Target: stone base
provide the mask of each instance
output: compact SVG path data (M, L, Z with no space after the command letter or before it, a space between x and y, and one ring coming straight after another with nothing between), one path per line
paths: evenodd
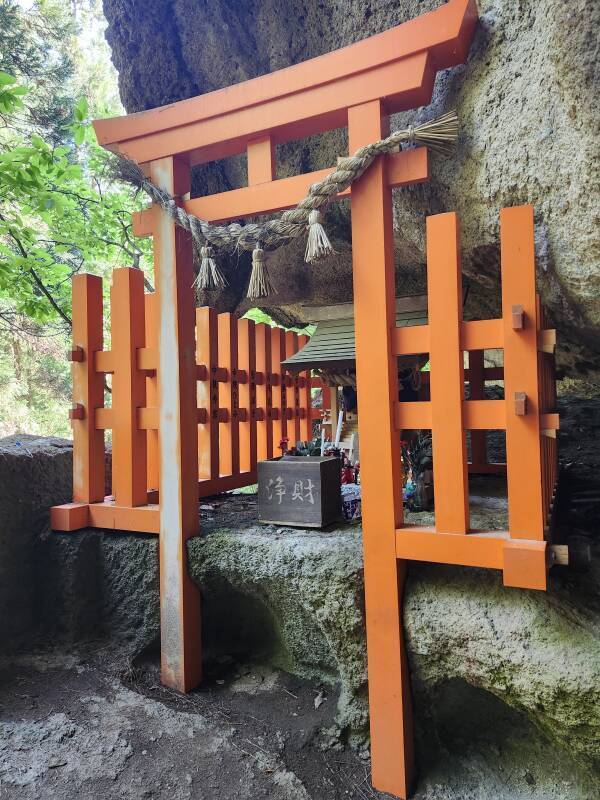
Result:
M574 586L566 576L552 578L549 593L504 588L500 573L462 568L412 564L405 599L405 625L414 686L419 703L436 703L435 697L456 685L485 691L520 714L591 774L600 767L600 632L591 612L599 601L597 574L590 573ZM363 744L369 731L363 617L362 553L360 528L349 526L325 533L253 526L240 531L220 530L188 542L190 572L202 589L205 659L255 659L295 674L341 686L336 719L338 737ZM72 638L106 635L134 655L159 643L157 537L92 531L69 534L50 534L40 543L37 560L41 612L45 628Z

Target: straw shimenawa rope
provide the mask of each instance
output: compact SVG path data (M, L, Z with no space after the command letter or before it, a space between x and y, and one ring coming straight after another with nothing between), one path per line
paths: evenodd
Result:
M321 181L311 185L307 195L295 208L283 212L279 218L262 223L214 225L185 211L169 193L156 186L146 177L137 163L123 156L117 158L114 171L114 176L141 189L168 213L176 223L191 233L198 249L211 247L215 250L230 253L241 250L257 251L273 251L309 230L306 254L306 260L311 263L332 253L333 249L322 227L320 210L361 176L378 156L394 151L401 145L421 144L441 153L449 153L458 137L458 119L455 112L449 112L435 120L397 131L384 139L359 148L353 155L339 158L335 169ZM198 282L199 288L212 288L221 285L222 273L214 268L213 253L204 252L204 268ZM259 291L272 289L268 276L253 285L252 290ZM254 259L260 274L264 272L264 252Z

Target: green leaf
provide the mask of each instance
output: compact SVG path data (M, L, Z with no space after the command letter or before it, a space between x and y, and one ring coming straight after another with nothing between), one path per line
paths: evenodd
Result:
M75 105L74 109L75 119L80 122L81 122L87 119L89 111L88 101L86 97L84 96L79 99Z
M75 142L78 146L82 145L85 139L85 127L77 125L79 126L73 126L73 133Z
M8 73L0 70L0 87L10 85L16 83L16 78Z

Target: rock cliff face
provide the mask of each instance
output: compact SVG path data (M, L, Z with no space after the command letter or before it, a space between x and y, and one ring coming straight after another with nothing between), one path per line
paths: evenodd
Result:
M530 202L535 206L539 286L561 335L561 362L574 377L600 368L600 246L596 235L598 202L598 123L594 91L598 78L598 46L595 33L600 23L600 5L592 0L538 0L479 0L480 23L467 65L439 75L431 107L402 115L392 126L429 118L455 106L461 119L462 135L456 156L435 161L428 186L395 192L396 263L398 291L411 292L423 285L425 215L455 209L462 222L463 269L471 284L467 316L497 312L498 258L498 217L500 207ZM283 0L240 0L236 2L187 0L103 0L109 24L107 35L119 73L122 98L128 111L138 111L229 85L312 57L374 34L439 6L441 0ZM308 268L303 262L303 245L291 245L272 256L271 265L279 295L272 301L279 319L302 319L301 303L346 301L352 298L348 204L342 204L329 214L327 223L339 255L331 262ZM280 147L280 175L331 166L348 145L341 131ZM195 176L195 193L202 194L242 185L245 166L240 158L200 168ZM225 266L232 277L232 288L219 302L222 308L242 307L249 262L236 260Z

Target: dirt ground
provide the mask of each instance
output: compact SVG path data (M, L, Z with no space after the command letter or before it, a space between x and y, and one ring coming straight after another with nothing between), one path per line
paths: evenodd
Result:
M126 665L98 643L83 650L64 652L46 647L27 654L3 658L0 665L0 798L83 798L137 798L209 799L284 798L288 800L386 797L370 790L368 762L354 751L337 746L332 749L323 729L332 724L336 701L327 689L263 667L222 664L206 676L204 688L185 697L159 686L157 660L152 656L143 665Z
M56 649L46 643L23 654L0 657L0 799L5 800L219 800L368 800L391 797L371 789L368 753L359 753L328 737L327 728L332 724L336 699L329 689L256 664L216 663L207 674L202 688L184 697L159 685L157 655L149 654L137 664L129 664L113 650L99 642L79 649ZM417 752L422 774L413 800L594 800L596 794L582 785L576 772L547 760L551 748L517 715L495 698L463 684L437 696L435 726L427 719L418 720ZM492 716L497 723L492 731L483 721Z

